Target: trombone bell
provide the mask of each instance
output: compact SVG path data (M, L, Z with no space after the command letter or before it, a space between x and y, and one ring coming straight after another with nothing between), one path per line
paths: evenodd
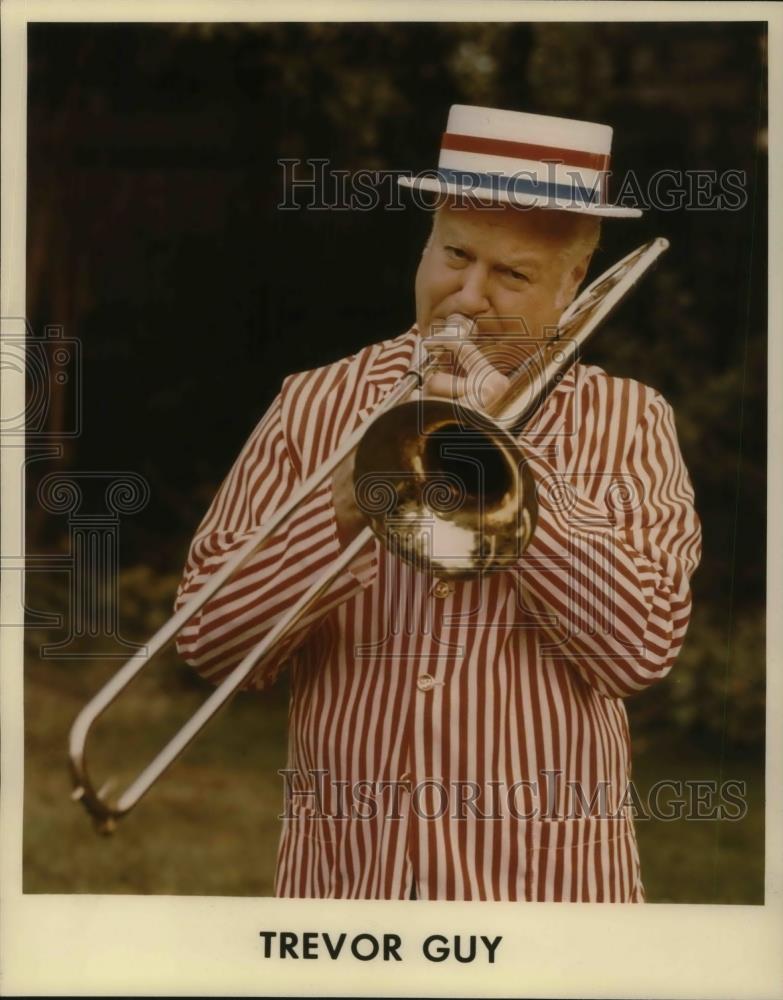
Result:
M521 449L510 434L487 417L447 400L427 399L402 403L381 414L368 428L356 451L354 471L355 501L375 534L391 551L420 570L428 568L438 577L467 577L486 569L513 565L524 552L535 529L537 510L534 481Z

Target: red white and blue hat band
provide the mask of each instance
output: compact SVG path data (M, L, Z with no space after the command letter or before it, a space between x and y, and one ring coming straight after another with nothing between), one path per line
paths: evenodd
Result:
M447 129L443 136L437 170L400 182L410 187L447 194L472 194L479 199L582 212L604 216L639 216L640 210L607 205L607 183L610 160L612 128L601 124L515 112L455 105L450 111Z
M610 153L599 153L509 140L457 134L446 132L442 137L441 152L450 151L496 156L514 160L550 162L566 164L574 168L585 168L594 172L602 172L609 169L610 161Z

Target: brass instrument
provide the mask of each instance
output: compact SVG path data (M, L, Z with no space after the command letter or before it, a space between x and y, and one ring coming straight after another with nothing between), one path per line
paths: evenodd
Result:
M134 654L80 712L70 731L69 752L74 789L71 797L84 805L101 833L112 833L118 820L128 813L243 683L262 659L276 646L375 535L400 557L439 576L466 576L519 558L536 528L535 486L516 437L574 362L587 339L670 244L659 237L626 256L587 287L562 315L555 334L534 349L511 378L508 389L487 414L441 399L409 399L439 365L437 356L429 356L419 367L408 371L380 402L370 420L349 434L339 449L266 522L138 652ZM355 501L369 522L337 558L328 573L313 584L255 648L251 650L129 786L111 802L105 787L96 791L86 764L86 743L92 726L129 684L202 607L337 468L354 457Z

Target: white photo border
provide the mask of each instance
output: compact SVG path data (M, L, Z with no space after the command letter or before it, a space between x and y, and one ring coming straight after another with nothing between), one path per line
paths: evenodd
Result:
M22 894L23 718L23 627L6 627L2 634L2 788L0 792L0 988L5 995L348 995L600 997L783 997L783 782L783 680L778 666L783 652L783 615L770 613L767 620L766 901L764 906L686 905L612 906L605 904L427 903L229 898L72 895L26 895ZM25 317L27 23L43 21L196 21L395 20L704 21L767 20L769 28L770 164L769 274L778 275L781 259L779 94L783 94L780 49L783 45L783 13L776 4L760 3L519 3L507 0L423 0L395 2L264 0L124 0L4 0L2 7L2 204L0 317ZM258 935L261 928L405 934L406 960L379 974L377 964L348 961L296 962L263 958ZM777 332L783 318L783 282L770 282L768 512L772 515L783 496L783 408L781 404L783 345ZM433 933L504 935L496 965L432 965L414 945ZM2 446L2 553L23 552L23 447ZM781 519L768 516L768 608L783 607ZM2 583L2 621L23 624L23 573L5 573ZM2 416L24 411L24 376L2 367Z

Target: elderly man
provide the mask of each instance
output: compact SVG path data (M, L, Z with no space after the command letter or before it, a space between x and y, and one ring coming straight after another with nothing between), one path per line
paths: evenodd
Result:
M518 437L539 490L538 522L532 540L516 561L467 579L434 579L376 542L365 547L284 643L258 667L251 686L264 689L288 665L291 689L289 757L276 889L280 896L515 900L644 901L629 798L630 743L623 699L667 675L683 640L690 612L689 578L698 563L700 538L691 487L678 448L671 409L655 390L577 362ZM291 376L245 446L194 537L178 598L179 605L361 424L415 361L422 338L454 317L476 322L477 335L456 352L456 369L432 375L422 392L486 407L504 391L509 373L495 367L489 334L521 329L540 338L577 294L596 244L600 217L639 214L604 203L611 131L602 125L460 106L452 110L437 175L423 184L444 194L416 278L416 323L409 332L326 367ZM345 501L344 475L322 485L180 634L179 651L210 680L221 679L348 545L364 522L356 504Z

